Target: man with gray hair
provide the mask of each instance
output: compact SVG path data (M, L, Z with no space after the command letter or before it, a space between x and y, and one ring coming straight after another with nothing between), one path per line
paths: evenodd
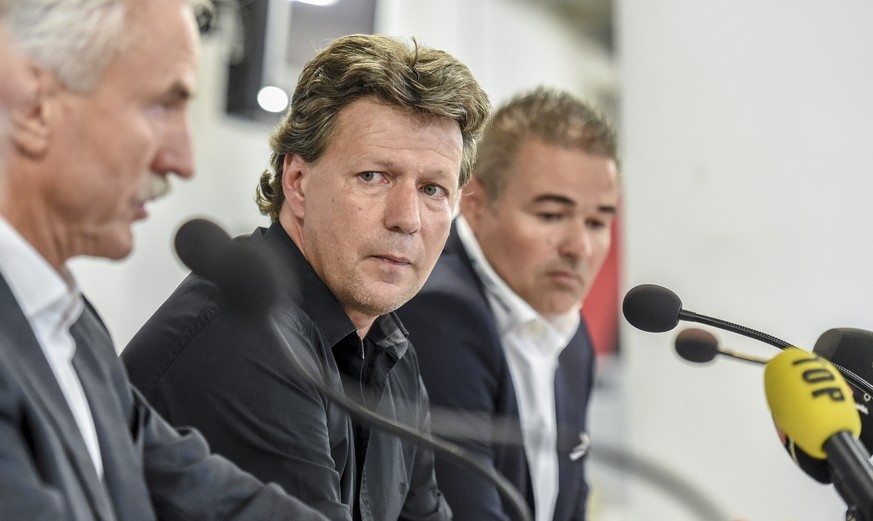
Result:
M66 264L71 257L86 255L120 259L132 251L132 223L146 217L146 204L165 191L168 175L192 176L192 157L186 111L194 87L198 56L197 28L186 0L10 0L5 15L10 33L27 61L22 83L24 95L13 109L8 168L0 176L0 441L0 520L75 521L227 519L231 520L324 519L275 485L266 486L225 459L212 454L198 432L170 427L129 383L104 325L80 292Z

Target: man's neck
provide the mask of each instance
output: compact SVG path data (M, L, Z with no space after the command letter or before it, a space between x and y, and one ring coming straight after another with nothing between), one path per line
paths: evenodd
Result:
M61 254L62 248L60 244L49 239L52 235L49 231L44 219L39 219L37 212L21 211L15 211L27 205L13 204L9 201L3 201L0 205L0 217L6 220L8 224L48 262L62 277L67 278L68 272L65 263L67 259Z
M362 340L366 337L373 324L378 317L374 317L354 310L349 310L344 308L350 319L357 329L358 335Z

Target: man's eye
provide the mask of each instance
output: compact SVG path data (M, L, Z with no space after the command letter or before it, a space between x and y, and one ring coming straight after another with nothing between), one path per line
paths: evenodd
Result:
M363 181L367 182L371 182L375 180L380 175L376 172L364 172L359 174L359 176Z
M427 184L422 187L422 191L425 195L433 197L436 196L441 196L446 195L446 192L441 186L433 184Z
M539 219L545 222L555 222L561 220L563 217L563 215L559 213L541 212L537 214Z
M586 221L587 227L591 229L598 230L603 229L607 227L607 224L603 221L594 219Z

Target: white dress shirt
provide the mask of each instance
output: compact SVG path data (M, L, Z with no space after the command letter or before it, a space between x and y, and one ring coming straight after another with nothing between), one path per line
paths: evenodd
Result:
M525 453L528 461L533 485L536 521L552 521L558 491L558 470L556 408L554 390L554 379L559 356L577 331L581 320L580 310L576 308L563 315L552 317L543 317L510 288L489 264L470 226L462 216L456 219L456 227L460 238L471 259L475 270L483 283L499 332L516 392Z
M0 271L27 318L71 410L99 476L103 476L103 464L97 435L89 405L80 381L72 363L76 345L69 329L80 317L84 307L83 299L71 275L67 272L62 276L25 240L12 228L6 220L0 217Z

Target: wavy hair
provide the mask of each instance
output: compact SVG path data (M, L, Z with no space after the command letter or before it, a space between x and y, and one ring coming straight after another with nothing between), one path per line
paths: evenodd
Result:
M490 106L487 96L465 65L446 52L419 45L413 38L412 45L392 37L376 35L350 35L336 39L307 63L300 75L289 110L271 137L271 167L261 175L256 197L260 211L276 222L285 199L281 184L285 154L299 154L306 162L315 163L321 158L335 133L339 112L354 101L364 97L372 97L389 105L403 108L424 121L439 118L448 118L457 122L461 131L463 144L460 187L467 183L476 155L477 143L490 112Z

